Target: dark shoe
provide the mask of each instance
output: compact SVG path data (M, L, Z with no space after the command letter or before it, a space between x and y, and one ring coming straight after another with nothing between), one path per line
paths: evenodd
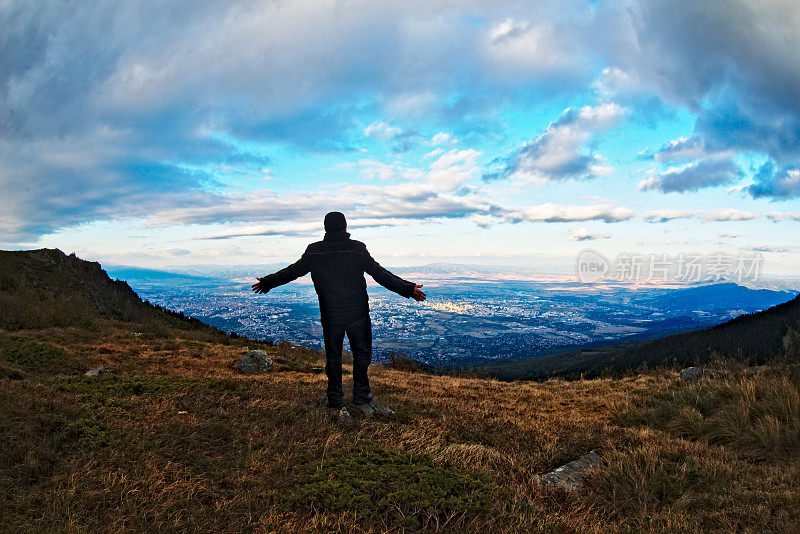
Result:
M376 413L383 416L390 416L394 415L394 411L387 407L381 404L377 399L373 397L366 403L358 405L363 414L367 417L373 417Z

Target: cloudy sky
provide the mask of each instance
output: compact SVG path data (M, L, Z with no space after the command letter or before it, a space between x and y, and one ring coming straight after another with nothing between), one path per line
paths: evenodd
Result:
M492 1L233 1L117 2L0 0L0 248L56 247L108 264L159 266L274 263L293 260L320 234L323 213L336 209L347 213L353 237L366 241L374 256L389 266L436 262L553 265L589 247L608 255L631 253L760 252L767 271L799 274L800 257L800 5L794 0L618 0L542 2Z

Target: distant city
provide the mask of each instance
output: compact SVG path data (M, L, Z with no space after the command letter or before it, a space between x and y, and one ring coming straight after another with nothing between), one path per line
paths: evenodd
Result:
M720 323L744 313L751 313L791 299L797 291L752 289L732 283L722 283L685 287L663 287L587 286L584 290L572 283L493 278L487 281L472 274L434 277L429 271L428 300L422 304L403 298L378 286L369 286L375 361L385 361L392 351L425 363L446 367L479 364L490 360L531 358L584 346L598 346L628 339L657 336ZM112 269L108 273L127 280L143 299L200 319L223 330L256 339L288 342L317 349L322 349L322 332L316 295L307 279L274 289L265 295L256 295L249 290L250 279L230 276L212 277L185 276L128 268Z

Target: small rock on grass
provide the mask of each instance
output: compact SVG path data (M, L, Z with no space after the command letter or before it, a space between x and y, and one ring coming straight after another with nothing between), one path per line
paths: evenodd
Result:
M269 371L272 367L273 363L265 351L261 350L253 350L248 352L235 363L233 365L234 368L245 374Z
M90 370L85 373L85 376L90 377L96 377L102 374L106 373L104 366L99 366Z
M570 491L578 490L582 485L584 476L591 470L600 466L600 458L597 451L593 450L588 453L572 461L549 472L539 476L540 483L548 485L559 485Z
M711 372L703 368L697 367L688 367L680 371L680 379L685 382L696 382L705 377L710 378L713 376Z

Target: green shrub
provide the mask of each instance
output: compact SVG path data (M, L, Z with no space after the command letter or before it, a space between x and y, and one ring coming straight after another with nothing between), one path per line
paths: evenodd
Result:
M333 455L319 462L304 466L294 481L294 490L279 500L291 509L319 510L334 513L351 511L363 517L386 521L414 529L419 528L429 521L456 516L463 521L489 510L491 506L495 487L486 474L436 465L429 456L392 451L369 442L359 442L351 449Z
M177 389L188 389L194 387L204 387L213 386L212 381L206 379L176 376L120 375L108 375L97 377L55 377L50 381L58 390L88 395L99 396L107 398L121 398L139 395L161 395Z
M76 446L78 448L84 448L95 449L115 445L119 443L119 439L109 427L94 417L90 416L67 422L59 437L62 443Z
M71 362L69 354L64 349L46 342L41 342L28 338L16 336L10 336L0 340L0 352L4 360L10 363L18 365L29 371L40 371L44 370L53 371L63 370L68 367Z

